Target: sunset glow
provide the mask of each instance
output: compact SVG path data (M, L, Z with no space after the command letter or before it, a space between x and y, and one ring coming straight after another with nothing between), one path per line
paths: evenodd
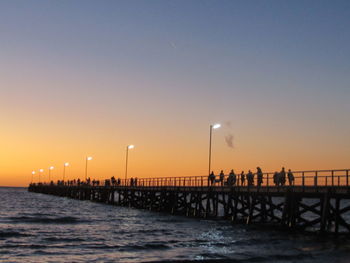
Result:
M38 180L38 171L43 168L56 167L50 178L55 181L62 179L64 167L66 179L83 179L85 175L86 157L89 162L88 176L95 179L125 178L125 147L136 148L130 152L130 176L141 178L171 176L208 175L208 135L210 124L214 130L211 168L215 173L253 169L260 166L265 173L280 170L282 166L295 170L332 169L349 168L350 146L350 91L349 86L350 52L349 9L347 3L336 5L307 1L298 5L293 2L268 2L222 1L221 5L213 1L105 1L58 1L54 4L50 1L5 1L0 3L1 52L0 73L0 120L2 125L0 141L0 186L27 186L31 180Z

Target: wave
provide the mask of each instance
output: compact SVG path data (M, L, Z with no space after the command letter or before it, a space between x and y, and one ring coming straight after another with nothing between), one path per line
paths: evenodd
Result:
M18 223L30 223L49 224L69 224L83 222L77 218L73 217L66 216L68 217L58 217L54 218L48 217L33 217L25 216L22 216L18 217L12 217L8 218L13 222Z
M175 260L166 260L152 261L148 261L146 262L149 263L199 263L197 262L204 263L221 263L256 262L293 262L296 260L308 259L312 258L309 254L283 255L275 255L263 257L264 256L257 256L249 257L244 259L238 258L240 259L230 258L225 257L224 259L222 255L215 254L211 254L205 253L206 254L201 254L201 259L178 260L174 259ZM143 261L139 263L147 263Z
M140 250L145 250L164 249L170 249L171 247L165 244L161 243L148 243L140 245L137 244L121 246L117 245L110 245L102 244L88 245L87 248L94 249L116 249L119 251L123 251L123 252L127 251L127 252L131 251Z
M54 242L81 242L86 240L79 238L63 238L51 237L47 237L49 238L44 238L45 241Z
M23 233L16 231L0 231L0 238L18 237L21 237L30 236L29 234Z

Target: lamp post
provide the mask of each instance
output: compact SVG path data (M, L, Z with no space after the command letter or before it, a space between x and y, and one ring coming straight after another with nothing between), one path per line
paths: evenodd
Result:
M208 175L210 175L211 169L211 156L212 140L212 131L213 129L217 129L221 127L221 125L219 124L213 124L215 125L210 125L210 131L209 146L209 164Z
M85 172L85 181L87 181L88 166L88 161L92 160L94 158L90 157L86 157L86 161Z
M33 172L30 174L32 174L31 179L31 183L33 183L33 178L36 172L35 171L31 171Z
M44 169L40 169L39 172L39 184L41 180L41 175L44 171Z
M126 161L125 176L125 184L127 179L128 165L128 153L129 149L132 149L136 146L132 145L128 145L126 148Z
M63 172L63 182L65 179L65 168L69 166L69 163L67 162L64 163Z
M49 184L51 181L51 172L54 168L55 167L51 166L49 168Z

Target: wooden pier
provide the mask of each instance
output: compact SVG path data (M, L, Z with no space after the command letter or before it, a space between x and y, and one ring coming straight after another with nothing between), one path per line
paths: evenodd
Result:
M78 184L74 183L48 184L42 183L30 184L28 191L84 200L89 200L114 205L124 206L200 218L221 218L237 223L253 224L258 223L265 223L278 225L291 229L297 229L313 231L324 233L350 233L350 202L349 169L337 170L307 171L293 172L295 177L291 185L276 186L271 183L272 173L263 174L263 182L260 186L256 185L256 177L253 185L248 186L239 184L241 178L237 177L235 185L227 185L227 178L222 181L209 182L207 177L175 177L140 179L131 185L129 180L121 180L120 184L93 185L82 182Z

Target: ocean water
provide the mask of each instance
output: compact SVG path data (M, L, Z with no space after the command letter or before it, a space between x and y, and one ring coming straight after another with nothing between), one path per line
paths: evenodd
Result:
M271 227L261 226L233 225L229 222L217 220L202 220L130 208L121 207L27 192L25 188L0 188L0 262L165 262L350 262L350 239L343 236L337 238L329 236L321 237L315 234L299 233L288 232Z

